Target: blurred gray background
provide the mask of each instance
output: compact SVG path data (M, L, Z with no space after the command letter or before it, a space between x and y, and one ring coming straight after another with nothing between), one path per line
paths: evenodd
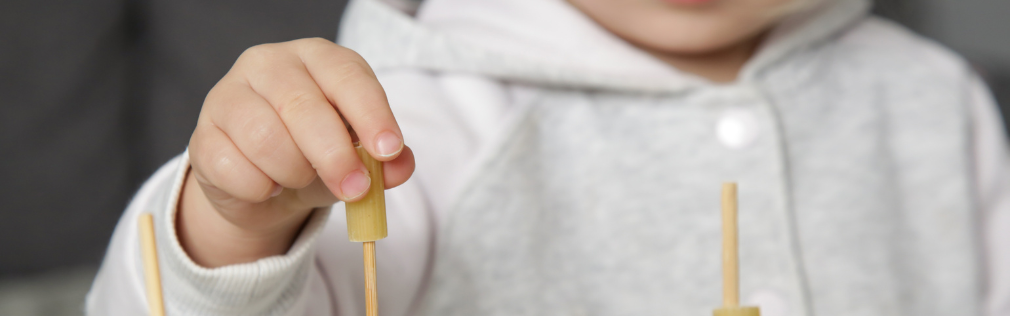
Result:
M333 38L346 0L265 1L257 0L3 0L0 9L0 184L0 315L81 315L82 301L120 213L139 184L161 164L184 150L205 95L244 49L255 44L309 37ZM1010 23L1010 0L881 0L876 3L875 12L899 22L958 51L974 63L1003 105L1010 105Z

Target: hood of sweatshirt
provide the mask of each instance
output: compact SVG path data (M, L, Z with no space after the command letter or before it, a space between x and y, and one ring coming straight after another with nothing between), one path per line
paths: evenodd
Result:
M596 89L670 93L713 84L704 79L679 71L612 34L563 0L426 0L414 17L378 0L355 0L350 3L340 29L339 43L358 52L376 69L404 67L475 74L511 81L553 86ZM792 54L822 42L841 32L867 13L870 3L866 0L829 0L785 17L771 32L756 54L745 66L738 80L744 82L751 81L765 69Z
M718 183L726 178L741 184L741 291L746 302L762 305L764 315L977 315L978 290L973 203L964 148L969 148L964 103L968 67L943 50L886 21L866 17L867 0L826 0L784 18L772 31L733 84L716 84L674 69L607 32L562 0L426 0L413 17L377 0L356 0L349 5L339 42L359 52L377 72L426 69L436 77L477 77L503 83L515 113L493 138L484 142L440 220L428 281L418 302L418 315L706 315L719 300ZM400 98L402 106L431 116L448 115L438 109L490 108L499 103L489 96L462 102ZM419 145L418 156L440 156L449 151ZM528 90L536 96L527 98L518 93Z

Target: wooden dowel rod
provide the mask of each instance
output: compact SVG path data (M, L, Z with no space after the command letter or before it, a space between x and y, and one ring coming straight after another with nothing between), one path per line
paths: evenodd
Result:
M724 307L735 307L739 306L739 282L737 220L737 188L736 183L724 183L722 193L722 207L723 269Z
M363 242L364 271L365 279L366 303L366 316L378 316L377 295L377 283L375 257L375 241Z
M159 266L156 247L153 216L149 213L144 213L140 215L138 225L140 237L141 250L144 272L149 312L151 316L164 316L165 312L163 299Z

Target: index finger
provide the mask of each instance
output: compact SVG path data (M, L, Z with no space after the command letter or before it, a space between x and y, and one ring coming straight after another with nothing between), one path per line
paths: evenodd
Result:
M323 39L326 43L303 45L299 54L307 69L329 101L336 106L341 115L353 129L363 147L376 159L382 161L393 161L402 151L404 146L403 137L390 108L384 91L372 70L361 56L352 50L344 48Z
M236 63L237 70L235 76L269 103L274 109L288 131L298 149L310 163L325 185L339 198L344 201L358 200L368 189L368 173L358 158L347 131L337 111L327 99L307 71L304 64L293 50L293 43L260 45L247 51Z

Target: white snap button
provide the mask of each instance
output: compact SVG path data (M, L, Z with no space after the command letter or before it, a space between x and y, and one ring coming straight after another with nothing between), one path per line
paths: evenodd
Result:
M725 146L736 149L743 148L751 144L757 137L757 121L752 112L748 110L740 109L730 109L724 111L718 120L716 126L716 134L718 138Z
M788 316L788 305L785 299L777 292L770 290L758 290L751 295L747 301L752 306L758 306L760 309L761 316Z

